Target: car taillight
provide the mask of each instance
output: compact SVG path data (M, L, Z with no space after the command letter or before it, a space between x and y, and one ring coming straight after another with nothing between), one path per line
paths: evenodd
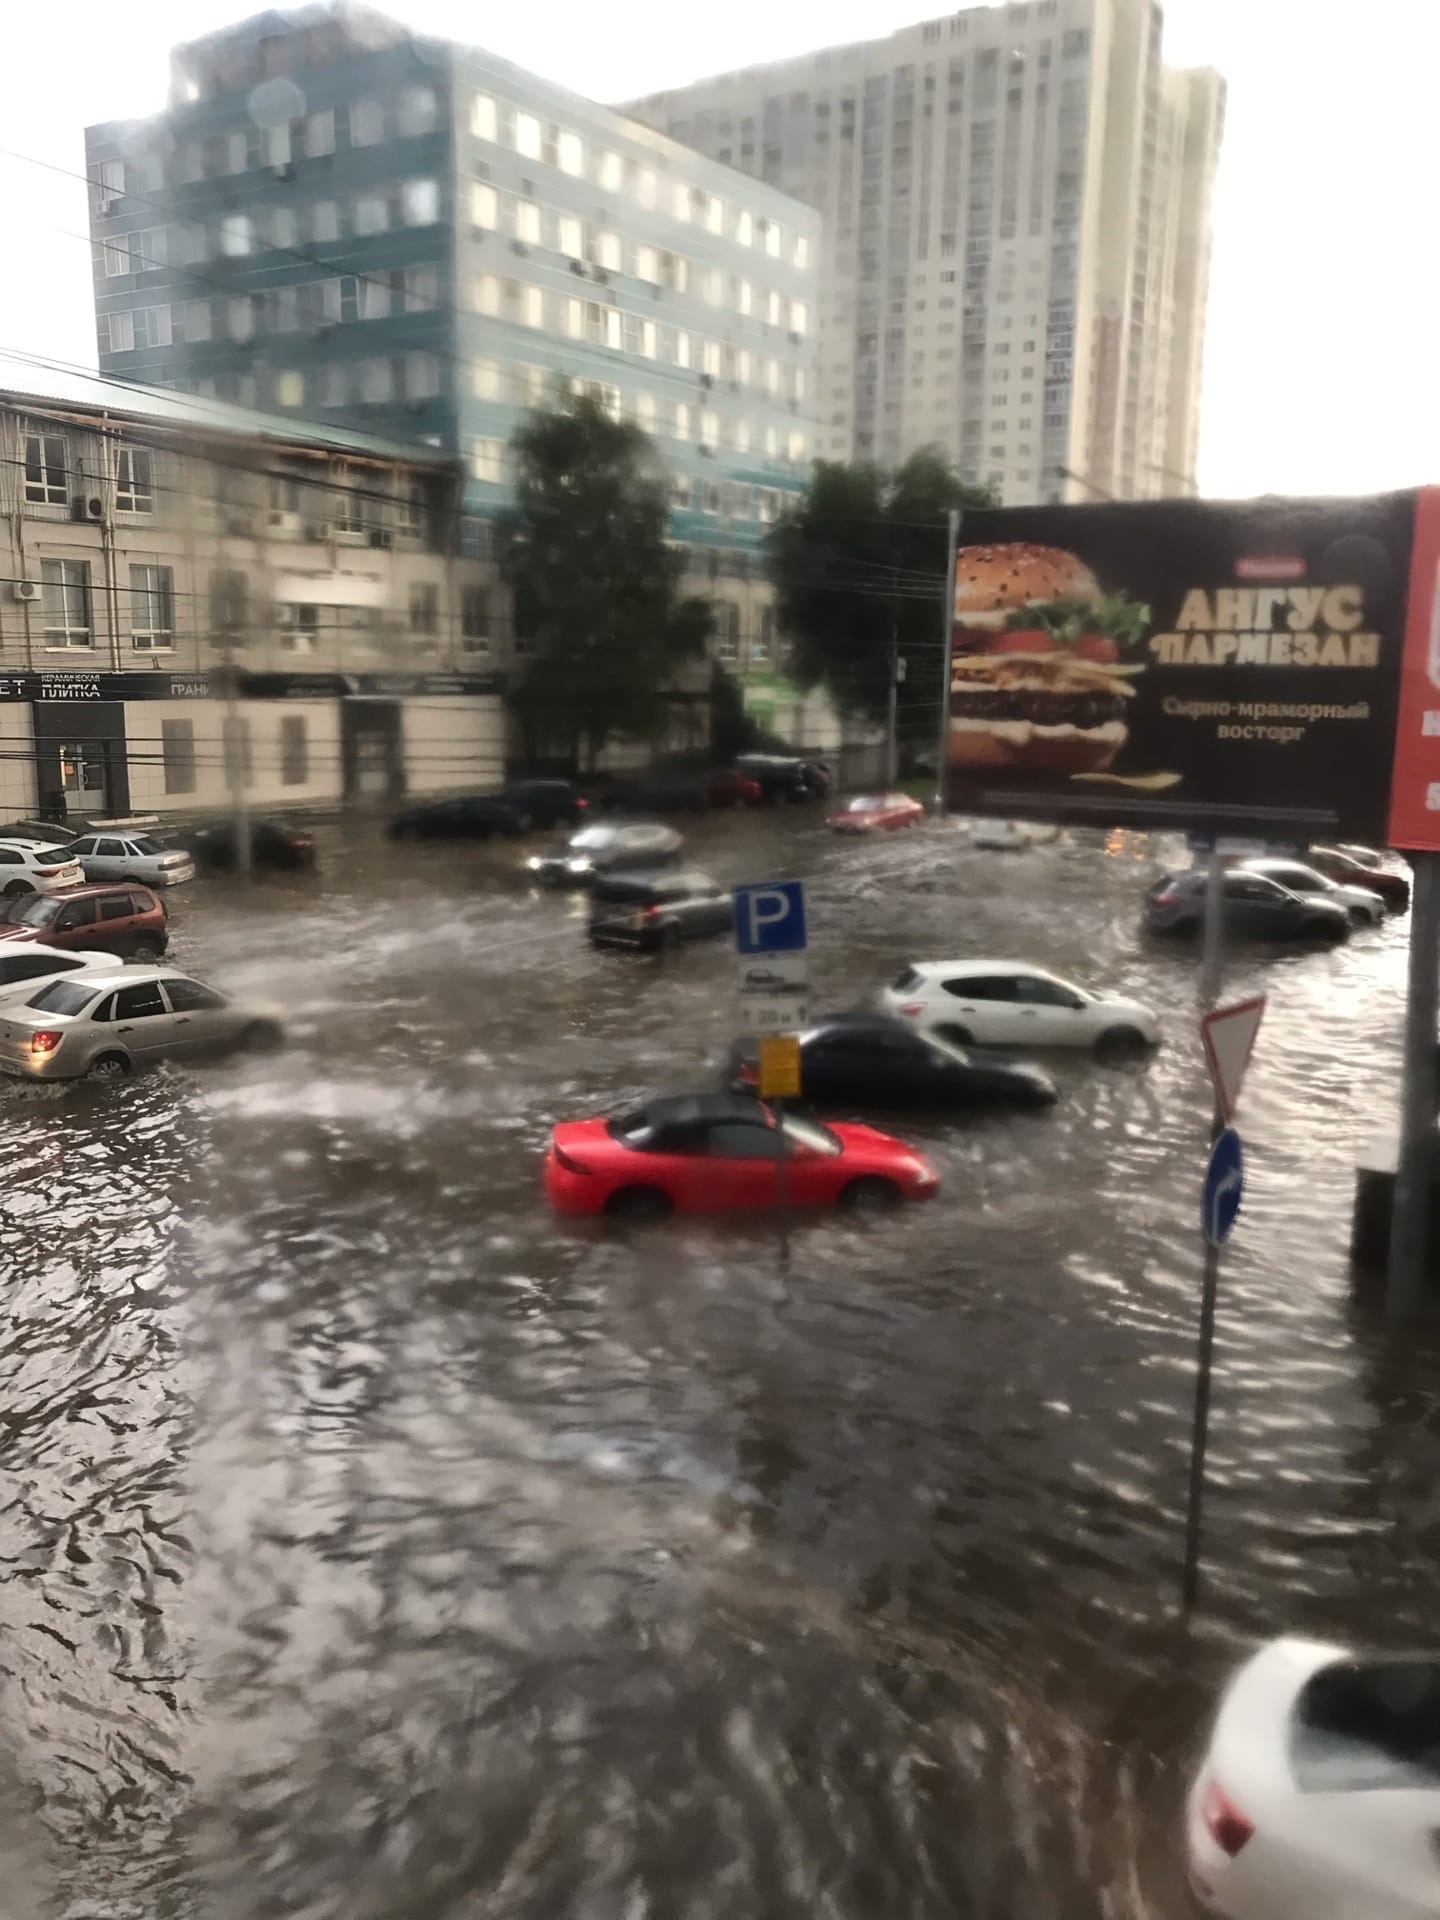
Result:
M1233 1802L1216 1781L1211 1780L1206 1787L1201 1801L1200 1818L1208 1833L1230 1858L1237 1856L1254 1833L1254 1825Z
M43 868L35 870L36 876L40 878L51 878L56 877L63 870L59 868Z
M1154 896L1154 905L1168 905L1176 903L1180 897L1179 890L1172 888L1167 889Z
M639 917L641 924L649 924L655 922L661 916L662 908L658 905L650 905L642 910Z
M588 809L589 801L584 797L578 797L575 803L577 811L584 811Z
M582 1175L588 1175L592 1170L566 1152L557 1142L552 1141L552 1148L557 1163L571 1173Z
M745 1061L740 1063L737 1072L737 1078L743 1083L750 1086L758 1086L758 1067L756 1063Z
M912 1001L903 1004L899 1010L901 1014L910 1017L916 1017L924 1012L924 1002Z
M61 1032L52 1030L44 1030L33 1033L30 1044L32 1054L43 1055L55 1050L61 1042L63 1036Z

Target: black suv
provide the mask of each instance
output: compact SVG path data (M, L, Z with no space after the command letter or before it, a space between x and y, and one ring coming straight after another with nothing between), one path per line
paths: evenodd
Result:
M520 816L504 801L494 796L465 796L418 804L395 815L388 824L387 832L392 839L410 840L440 838L462 838L487 839L497 832L514 836L522 831Z
M506 787L499 798L518 817L522 830L532 827L549 828L559 824L579 825L587 812L587 803L571 780L547 779L518 780Z
M728 934L733 928L733 899L731 893L703 874L692 871L602 875L592 890L587 936L593 945L651 952L671 949L685 942Z
M1227 934L1264 940L1316 940L1338 942L1349 938L1350 922L1346 908L1316 895L1299 895L1260 874L1233 869L1224 874L1223 923ZM1162 878L1147 892L1143 923L1148 933L1193 936L1200 932L1204 924L1207 876L1202 870L1188 870Z
M764 803L823 799L830 786L829 770L821 763L797 757L747 753L734 762L738 770L759 784Z

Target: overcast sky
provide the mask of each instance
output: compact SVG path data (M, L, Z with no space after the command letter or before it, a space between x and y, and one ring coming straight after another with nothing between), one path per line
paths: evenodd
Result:
M1206 493L1353 492L1440 478L1440 389L1436 376L1437 219L1433 208L1434 140L1427 138L1440 88L1440 0L1167 0L1165 46L1170 61L1218 66L1229 82L1228 124L1216 212L1200 475ZM716 8L637 0L613 11L578 0L536 0L492 11L460 0L395 0L385 11L431 33L483 40L493 51L589 96L614 100L827 44L885 33L937 13L922 0L728 0ZM61 168L83 169L83 127L91 121L147 114L164 106L169 46L260 10L242 0L150 0L120 8L112 0L10 1L3 16L8 96L0 144ZM31 164L0 158L0 198L10 270L0 276L0 346L95 365L84 187Z

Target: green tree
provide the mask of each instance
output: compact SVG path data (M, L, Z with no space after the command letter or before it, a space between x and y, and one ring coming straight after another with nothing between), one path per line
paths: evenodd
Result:
M663 730L671 707L667 690L678 667L703 652L713 624L709 602L681 593L682 557L668 545L668 483L650 439L637 426L615 420L589 396L573 396L553 408L528 414L511 441L516 472L514 507L499 522L501 572L514 594L515 630L530 646L511 694L531 752L558 749L588 768L609 736L653 738Z
M892 636L907 669L899 700L900 737L930 741L938 730L942 603L947 572L946 529L950 510L997 505L988 489L963 482L947 458L936 449L922 449L892 472L868 462L852 464L817 462L804 497L773 529L767 543L767 568L776 591L779 625L791 643L792 676L803 686L822 684L839 709L850 716L883 725L887 712L889 659Z

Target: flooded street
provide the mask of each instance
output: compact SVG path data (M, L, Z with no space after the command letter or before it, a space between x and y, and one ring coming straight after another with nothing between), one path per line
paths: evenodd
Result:
M1433 1640L1440 1426L1440 1338L1393 1339L1349 1306L1346 1253L1354 1156L1395 1114L1406 921L1391 921L1334 951L1235 958L1226 992L1271 995L1242 1110L1250 1184L1222 1272L1201 1625L1190 1639L1175 1627L1201 1262L1197 1199L1210 1118L1191 952L1141 942L1137 907L1163 851L1141 837L1074 837L1012 857L968 850L944 821L875 845L835 845L808 810L696 826L694 858L719 880L805 875L817 1008L857 1004L915 957L1020 957L1148 1002L1166 1021L1167 1045L1138 1067L1051 1056L1063 1101L1051 1114L880 1122L925 1145L943 1175L936 1202L867 1229L829 1219L801 1225L784 1275L768 1227L682 1223L629 1239L554 1223L539 1195L539 1159L550 1124L648 1092L712 1083L734 1030L734 955L719 941L661 963L587 949L581 899L532 892L517 848L389 847L368 829L322 830L320 877L198 882L171 899L172 960L287 1008L293 1044L281 1055L98 1087L0 1089L0 1235L8 1275L1 1323L0 1834L15 1920L59 1906L88 1914L631 1920L1184 1914L1172 1813L1218 1677L1249 1638L1290 1627L1397 1646Z

